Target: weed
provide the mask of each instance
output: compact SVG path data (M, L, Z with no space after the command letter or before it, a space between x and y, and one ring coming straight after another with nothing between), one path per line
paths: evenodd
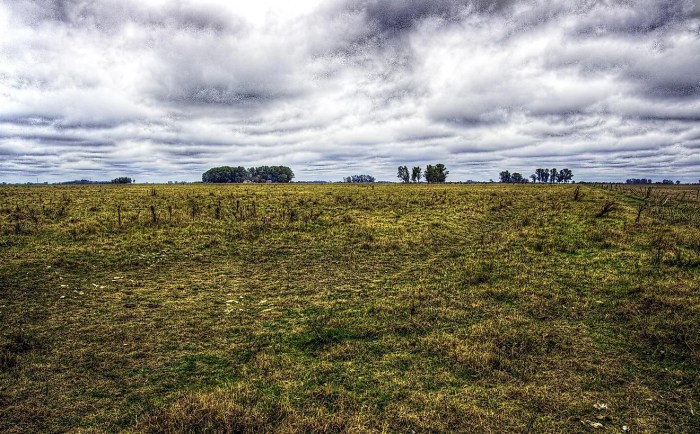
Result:
M576 186L575 190L574 188L573 200L575 201L579 201L581 198L581 190L580 186Z
M616 203L613 201L606 201L596 215L596 217L600 218L605 217L610 213L616 209Z
M17 355L13 352L6 349L0 349L0 370L5 371L9 370L17 366L18 361L17 360Z

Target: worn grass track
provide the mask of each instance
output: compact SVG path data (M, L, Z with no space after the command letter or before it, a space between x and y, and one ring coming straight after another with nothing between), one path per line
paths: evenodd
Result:
M698 432L700 353L700 227L646 213L635 224L637 200L621 192L582 187L580 200L573 200L574 186L432 185L160 185L156 186L0 187L0 431L5 432L461 432L621 432L624 425L634 432ZM602 218L595 218L606 201L615 201L614 210Z

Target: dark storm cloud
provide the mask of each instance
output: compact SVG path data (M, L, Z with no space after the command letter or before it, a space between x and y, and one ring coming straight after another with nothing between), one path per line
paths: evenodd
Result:
M336 2L337 11L356 13L361 13L368 25L367 27L377 34L392 35L410 31L419 23L427 19L439 19L447 21L457 21L468 13L490 13L499 12L512 5L513 1L499 0L491 1L483 0L352 0Z
M693 0L596 1L568 2L561 0L498 1L476 0L328 0L306 15L250 21L240 7L212 0L203 5L187 0L169 2L84 0L18 1L0 3L0 155L0 176L21 182L21 174L36 175L38 166L49 171L50 179L79 178L81 173L135 174L157 180L198 178L200 171L218 164L288 164L301 179L339 179L354 172L367 172L392 181L397 164L447 163L453 180L494 178L503 167L524 172L540 166L575 167L578 178L621 179L632 176L697 178L700 126L700 6Z
M37 25L47 22L52 22L76 28L92 28L111 33L128 24L134 24L175 29L220 32L238 29L245 26L244 21L235 17L222 8L204 7L177 2L155 9L144 7L142 2L127 0L115 2L92 0L46 0L42 1L24 0L15 0L14 9L21 12L20 17L30 24Z
M599 35L603 33L614 33L636 35L653 32L693 16L697 11L695 2L680 0L638 0L634 2L619 0L610 2L588 2L593 6L586 15L582 16L573 29L577 32L586 35ZM607 7L596 7L604 4Z

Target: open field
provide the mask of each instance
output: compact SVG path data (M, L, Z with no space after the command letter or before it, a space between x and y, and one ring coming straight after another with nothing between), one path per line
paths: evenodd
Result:
M0 432L442 432L624 432L700 432L700 221L684 214L697 212L697 202L653 204L639 212L644 200L632 191L582 186L574 199L575 185L291 185L2 187L0 195ZM611 208L598 217L607 202Z

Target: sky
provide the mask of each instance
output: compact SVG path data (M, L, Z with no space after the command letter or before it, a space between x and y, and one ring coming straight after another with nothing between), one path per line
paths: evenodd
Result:
M213 1L209 0L0 0L0 182L53 182L77 179L105 180L127 175L138 182L197 181L208 168L219 166L289 165L298 181L339 180L352 174L370 174L381 180L397 181L397 167L444 163L449 171L448 181L497 179L501 169L529 176L537 167L571 168L575 180L623 181L632 177L698 182L700 178L700 0L402 0Z

